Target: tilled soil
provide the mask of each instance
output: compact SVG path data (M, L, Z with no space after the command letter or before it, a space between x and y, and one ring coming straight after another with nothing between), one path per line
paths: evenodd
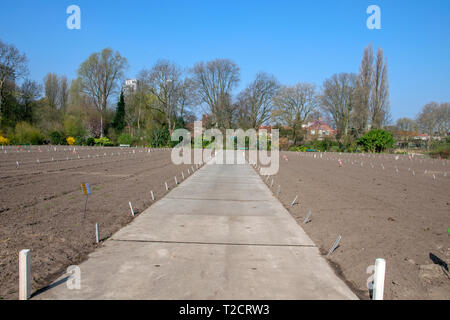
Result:
M261 177L270 186L274 178L272 189L275 195L280 185L279 199L318 246L325 257L338 236L342 236L339 246L327 259L335 270L354 290L363 299L369 299L368 281L373 271L367 268L374 264L376 258L386 258L385 299L450 299L450 279L448 269L450 262L450 235L448 231L450 224L450 161L426 159L422 156L392 155L365 155L329 153L304 153L280 152L280 171L274 177ZM311 221L304 225L304 218L311 209ZM298 199L292 207L292 202L298 194Z
M71 265L79 264L91 252L96 248L95 224L99 223L100 237L103 241L119 229L133 220L129 206L130 200L136 215L152 205L151 190L157 200L166 194L165 181L171 190L175 185L175 175L179 183L183 180L181 172L188 178L187 169L192 175L192 165L174 165L171 160L171 150L120 148L77 147L75 153L73 147L32 147L30 151L13 147L0 151L0 299L18 299L18 252L23 249L31 249L32 291L38 290L48 285ZM88 199L86 219L83 217L85 201L80 185L85 182L90 183L91 193Z

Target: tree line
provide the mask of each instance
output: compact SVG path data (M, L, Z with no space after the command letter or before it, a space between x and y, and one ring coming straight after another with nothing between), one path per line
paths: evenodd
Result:
M68 136L74 137L77 144L86 144L95 141L106 144L122 143L159 146L167 144L172 131L193 122L198 114L203 114L204 127L256 129L265 124L272 124L284 128L291 145L301 145L306 135L301 125L320 117L326 119L337 131L337 140L344 145L350 145L370 130L384 128L390 121L389 85L387 63L382 49L378 48L375 56L371 44L364 49L358 73L339 73L326 78L320 88L312 83L302 82L292 85L283 85L271 74L259 72L251 83L239 92L235 92L240 83L240 68L230 59L220 59L199 62L190 68L183 68L175 63L165 60L158 60L154 65L139 72L137 80L131 88L123 85L128 65L127 59L118 52L108 48L90 55L78 68L76 78L70 81L64 76L49 72L41 83L28 79L27 57L14 46L0 41L0 116L1 134L6 136L14 143L64 143ZM448 132L448 103L441 104L429 103L424 109L416 122L422 130L432 131L437 128L444 134ZM399 119L397 125L406 126L406 119Z

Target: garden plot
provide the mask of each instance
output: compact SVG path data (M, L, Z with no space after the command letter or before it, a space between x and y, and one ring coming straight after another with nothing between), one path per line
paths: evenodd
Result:
M363 297L368 298L367 282L372 273L368 267L374 264L376 258L386 258L385 299L450 299L450 281L448 267L450 259L450 165L448 160L428 159L422 156L324 153L304 153L280 152L280 172L272 177L261 177L276 195L278 191L280 200L318 246L325 255L339 235L343 237L337 248L328 258L338 273ZM304 224L305 217L311 211L310 222Z
M175 185L175 175L180 184L183 180L182 171L186 180L192 173L192 165L175 165L171 163L171 150L139 148L117 148L53 146L11 147L0 150L0 297L4 299L18 299L18 254L21 249L31 249L32 290L37 290L47 285L69 266L80 263L97 245L96 241L95 224L98 223L100 231L100 240L105 239L132 220L129 204L131 202L136 216L152 204L152 193L156 201L166 193L165 182L171 190ZM88 202L86 218L83 218L85 198L81 189L81 183L89 182L91 192Z

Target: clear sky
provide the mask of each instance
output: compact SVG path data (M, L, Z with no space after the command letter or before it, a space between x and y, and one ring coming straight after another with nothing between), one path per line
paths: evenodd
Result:
M205 1L103 0L15 0L3 2L0 8L0 40L13 44L28 55L31 79L41 81L48 71L74 78L78 67L91 53L109 47L119 51L128 59L127 77L132 78L144 67L151 67L158 58L169 59L188 69L196 62L222 58L233 59L241 69L241 88L250 82L259 70L274 74L281 83L312 82L320 87L324 79L338 72L357 72L365 46L372 42L374 49L382 47L388 60L391 108L394 120L403 116L414 117L428 101L450 101L450 0L415 1L411 0L360 0L260 1L240 0ZM366 25L367 16L366 9L373 3L381 8L381 30L369 30ZM68 30L66 8L73 3L81 8L81 30Z

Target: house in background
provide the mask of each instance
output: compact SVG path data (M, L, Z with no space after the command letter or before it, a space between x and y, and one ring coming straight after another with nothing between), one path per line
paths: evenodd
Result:
M328 139L335 140L336 138L337 131L333 129L325 122L320 118L317 120L308 122L308 123L302 125L302 129L305 130L305 140L311 141L312 140L319 140Z

